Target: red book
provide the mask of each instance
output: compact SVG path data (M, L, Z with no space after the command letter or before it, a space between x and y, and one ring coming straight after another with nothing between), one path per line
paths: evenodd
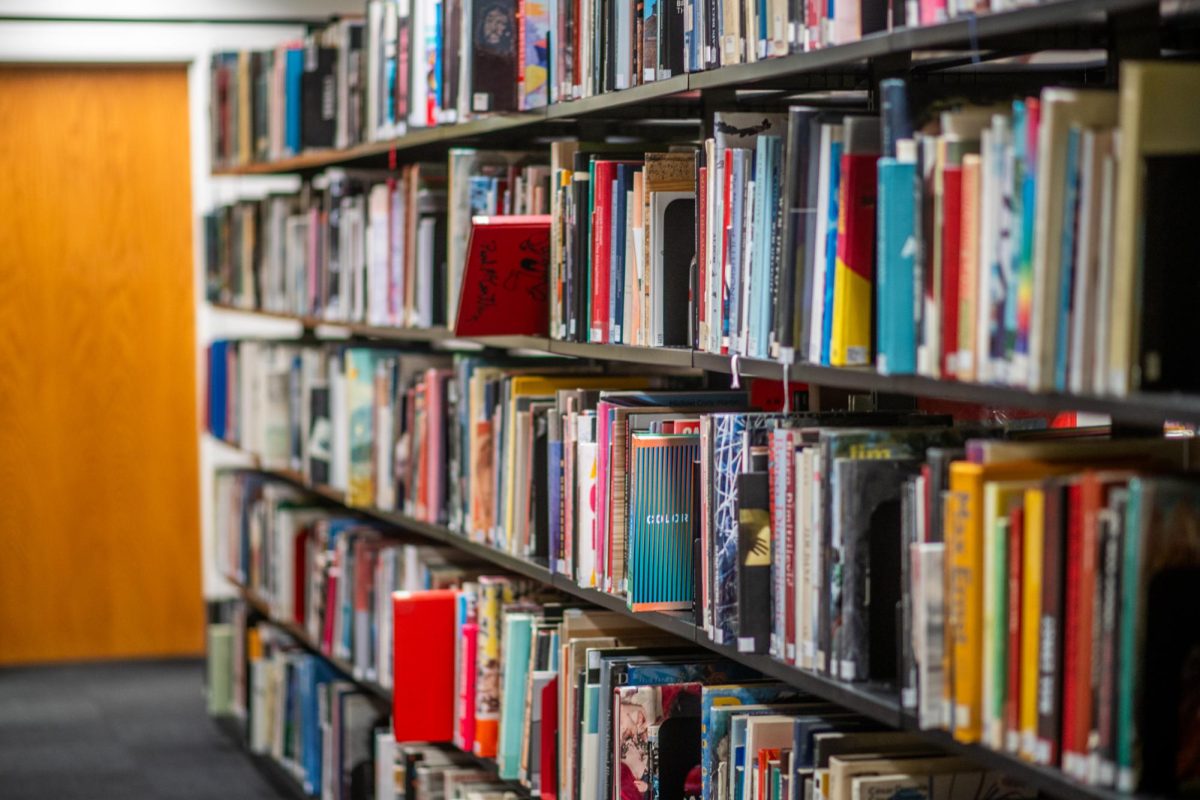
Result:
M461 285L455 331L456 336L524 335L546 336L548 329L548 268L551 219L549 215L515 215L504 217L477 217L473 219Z
M960 165L946 165L943 170L942 284L941 291L942 324L941 349L939 362L941 377L956 377L957 369L960 271L961 259L962 169Z
M462 749L470 749L473 745L475 734L476 683L478 627L476 623L470 622L462 625L459 672L459 697L457 705L459 712L457 723L458 734L455 742Z
M1024 545L1024 507L1019 505L1012 509L1009 516L1007 609L1008 637L1006 653L1007 657L1007 679L1004 720L1005 740L1004 745L1006 750L1013 753L1018 752L1020 744L1021 653L1022 631L1022 572Z
M1067 544L1068 574L1064 659L1062 768L1069 774L1081 779L1087 777L1092 723L1095 680L1092 663L1097 610L1095 600L1099 540L1098 513L1107 505L1109 489L1126 483L1131 476L1129 472L1103 472L1087 471L1073 488Z
M1066 527L1066 576L1063 656L1061 749L1063 770L1071 774L1078 774L1075 770L1075 755L1086 750L1086 742L1077 742L1077 718L1082 715L1077 706L1083 694L1077 684L1077 677L1080 671L1081 641L1083 624L1081 620L1082 604L1081 574L1082 570L1083 532L1081 489L1080 482L1072 482L1067 491Z
M608 342L610 326L610 287L611 275L613 208L612 185L617 176L618 164L638 165L638 161L606 161L596 160L594 164L594 173L592 177L593 203L591 231L591 313L589 342Z
M305 626L306 616L306 605L305 601L309 574L307 552L312 533L312 526L307 526L295 535L293 555L293 617L292 621L301 627Z
M397 592L393 594L394 651L393 698L393 728L396 741L451 742L454 733L455 663L455 618L456 590L433 590L416 592Z
M320 645L322 652L329 654L333 654L334 623L338 613L338 606L337 599L340 568L336 562L329 570L326 582L326 594L323 619L321 620L322 626Z
M692 302L698 305L698 321L701 326L706 322L707 299L707 272L706 268L707 242L707 175L708 171L706 165L698 168L697 188L698 186L697 225L696 262L698 266L697 296L692 298Z
M540 774L539 778L540 788L539 792L541 800L557 800L558 777L557 773L558 707L558 680L555 676L542 688L542 708L540 732Z

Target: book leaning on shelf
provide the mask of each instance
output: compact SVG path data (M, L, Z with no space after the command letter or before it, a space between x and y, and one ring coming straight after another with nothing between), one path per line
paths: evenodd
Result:
M1189 746L1191 726L1166 719L1192 691L1184 664L1197 640L1194 628L1175 626L1173 645L1162 644L1162 608L1191 607L1200 548L1191 533L1192 507L1200 497L1193 439L1111 439L1107 430L1030 430L1028 422L1009 431L1001 422L915 412L782 412L763 406L758 392L704 390L658 377L600 375L591 367L425 354L351 346L318 347L221 342L213 347L210 409L239 422L234 431L263 431L256 438L232 438L256 454L332 453L333 463L320 467L352 505L399 511L424 522L446 524L465 538L544 565L563 579L619 597L633 611L691 610L706 639L845 683L887 687L925 726L1051 767L1094 785L1173 790L1191 778L1164 755ZM238 387L279 381L278 397L304 398L326 380L336 398L326 418L301 419L303 401L260 407ZM291 365L315 350L332 368L312 381ZM304 431L327 431L331 439L319 440ZM355 538L338 545L352 556Z

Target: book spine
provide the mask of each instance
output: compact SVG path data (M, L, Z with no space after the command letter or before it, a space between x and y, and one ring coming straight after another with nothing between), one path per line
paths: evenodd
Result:
M1025 494L1021 593L1021 639L1019 720L1020 744L1019 752L1022 758L1033 761L1036 753L1039 638L1041 615L1041 593L1043 584L1044 528L1044 492L1040 489L1028 489Z
M1059 764L1062 713L1063 637L1063 618L1066 588L1071 577L1064 574L1066 537L1064 528L1066 510L1065 491L1053 485L1045 493L1045 509L1043 567L1038 664L1037 738L1036 762L1048 767Z
M842 158L842 185L838 219L838 237L834 291L832 336L830 346L830 364L836 366L856 366L870 363L872 352L872 305L874 294L874 235L877 180L876 166L877 156L868 154L844 154Z
M940 355L940 374L945 377L955 377L958 371L959 293L961 275L962 167L947 165L943 171L942 218L942 284L941 288L942 328Z
M953 706L952 731L957 740L966 743L976 743L981 739L982 678L981 671L983 599L983 563L982 548L983 532L981 475L978 465L955 461L950 468L950 494L947 502L945 538L947 551L949 614L948 623L953 629Z
M914 234L913 185L915 178L915 165L884 157L880 160L878 170L878 237L877 316L878 368L882 374L912 374L916 368L913 304L914 287L912 238Z

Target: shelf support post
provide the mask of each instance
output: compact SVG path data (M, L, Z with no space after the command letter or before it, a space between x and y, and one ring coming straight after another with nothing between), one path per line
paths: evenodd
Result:
M1114 88L1118 85L1120 61L1134 59L1155 59L1161 56L1160 16L1158 3L1151 3L1131 10L1113 13L1107 16L1107 64L1106 75L1107 83Z

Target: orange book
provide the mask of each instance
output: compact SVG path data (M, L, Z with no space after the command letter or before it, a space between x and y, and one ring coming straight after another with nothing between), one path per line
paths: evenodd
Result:
M963 156L961 184L961 208L958 300L959 304L958 317L956 369L958 380L975 381L975 338L977 319L978 256L980 155L968 154Z

